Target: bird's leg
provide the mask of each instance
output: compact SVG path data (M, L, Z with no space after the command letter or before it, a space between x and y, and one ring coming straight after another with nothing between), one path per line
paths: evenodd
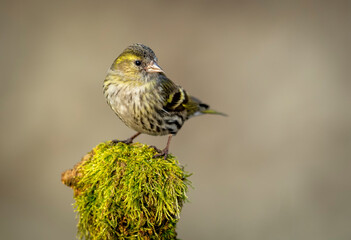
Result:
M141 134L139 131L138 133L137 133L129 138L125 140L116 140L118 139L112 140L112 143L116 144L120 142L122 142L126 144L131 144L135 138Z
M153 157L155 158L159 157L164 156L165 161L166 160L168 155L169 146L171 141L171 139L173 135L171 133L168 138L167 144L165 148L161 151L157 151L160 153L158 154L157 154Z

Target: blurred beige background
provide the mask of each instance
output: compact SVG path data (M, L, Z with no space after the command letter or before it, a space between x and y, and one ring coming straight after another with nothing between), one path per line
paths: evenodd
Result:
M87 152L101 141L128 137L133 133L110 110L102 94L102 83L107 69L118 54L131 43L139 42L148 45L156 52L160 64L170 78L216 109L227 113L230 117L206 116L191 119L173 140L171 150L192 175L193 188L189 193L190 203L185 204L178 227L179 238L186 240L190 239L291 240L299 239L318 240L351 239L351 123L350 38L351 20L350 1L303 1L299 2L267 1L255 2L237 1L4 1L0 2L1 117L0 222L1 239L75 239L76 221L72 206L72 191L60 182L60 173L73 166ZM141 136L138 141L163 147L166 143L166 137Z

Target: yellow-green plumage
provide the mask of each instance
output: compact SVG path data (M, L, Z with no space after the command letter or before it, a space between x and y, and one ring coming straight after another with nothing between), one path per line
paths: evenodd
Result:
M197 99L188 95L186 91L166 77L163 71L157 64L157 59L153 51L147 46L140 44L134 44L125 49L114 62L109 70L105 80L103 90L108 103L121 120L129 127L140 133L144 133L152 135L159 135L176 134L189 117L199 115L205 113L222 114L209 109L208 105L202 103ZM167 151L162 154L167 156L168 147L168 142ZM132 142L132 138L127 142Z

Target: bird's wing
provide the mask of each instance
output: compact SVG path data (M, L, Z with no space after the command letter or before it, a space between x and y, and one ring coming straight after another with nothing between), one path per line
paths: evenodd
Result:
M164 109L168 112L182 112L186 111L186 115L189 117L193 115L195 115L203 113L202 111L206 111L209 107L208 105L203 103L199 100L194 97L190 96L182 87L178 86L175 86L177 87L173 89L173 91L169 93L166 99L167 99L164 105Z
M182 87L176 85L172 82L169 79L163 87L163 94L165 100L164 104L163 109L168 112L182 112L186 111L187 117L195 116L203 114L213 114L226 115L224 114L210 109L208 105L202 102L198 99L194 97L189 95Z
M185 104L187 104L189 101L189 97L185 90L184 91L181 87L177 86L176 88L172 89L173 90L169 92L166 97L166 101L164 105L164 109L167 111L176 112L180 112L185 110L186 109Z

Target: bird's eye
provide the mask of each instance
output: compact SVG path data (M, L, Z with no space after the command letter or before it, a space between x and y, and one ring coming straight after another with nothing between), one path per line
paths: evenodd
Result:
M140 60L136 60L135 63L135 65L140 66L141 65L141 61Z

